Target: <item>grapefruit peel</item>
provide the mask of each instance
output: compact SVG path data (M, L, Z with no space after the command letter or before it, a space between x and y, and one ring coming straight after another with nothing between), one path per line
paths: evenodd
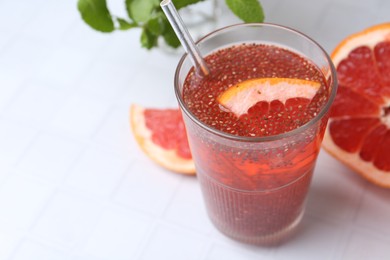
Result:
M233 113L238 117L246 113L250 107L254 106L258 102L264 101L269 103L275 100L278 100L284 104L288 99L295 98L305 98L311 100L316 94L321 85L320 83L308 80L289 78L255 78L257 79L252 79L241 82L227 89L218 98L218 102L223 110L227 110Z
M338 147L334 142L330 134L329 126L325 132L324 138L323 147L327 152L333 156L363 177L369 181L383 187L390 187L390 176L389 172L383 171L379 169L374 166L373 162L369 162L365 161L360 158L359 152L351 153L345 151Z
M375 25L360 32L353 34L342 40L339 44L334 50L331 55L331 58L336 67L340 62L340 61L346 58L351 50L363 45L367 46L371 49L373 49L375 45L379 42L384 41L390 41L390 23L385 23L383 24Z
M146 125L144 114L145 108L139 105L133 104L130 109L130 116L131 128L135 138L138 144L144 153L152 160L161 166L171 171L184 174L191 175L195 174L195 168L193 160L184 158L178 156L175 149L165 149L160 146L155 144L152 140L152 132Z

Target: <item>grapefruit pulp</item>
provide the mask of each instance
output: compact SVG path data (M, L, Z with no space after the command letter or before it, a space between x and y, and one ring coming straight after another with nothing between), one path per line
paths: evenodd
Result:
M152 109L133 104L130 110L130 122L133 133L138 144L144 152L147 155L154 161L165 168L179 173L190 174L195 174L195 168L189 148L186 132L183 120L179 109Z

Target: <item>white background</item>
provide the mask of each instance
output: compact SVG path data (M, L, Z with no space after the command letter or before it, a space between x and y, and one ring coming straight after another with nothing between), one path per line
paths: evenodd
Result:
M390 252L390 191L375 187L363 180L325 153L321 152L309 196L306 212L299 232L292 240L278 247L264 248L239 244L218 233L207 218L196 178L174 174L158 167L143 155L133 139L128 122L130 104L135 103L150 107L177 107L172 86L174 69L180 57L159 50L147 51L139 47L139 30L134 30L105 35L92 30L82 22L77 11L75 0L0 0L0 259L27 260L106 260L136 259L153 260L198 259L202 260L257 259L388 259ZM293 0L262 0L268 22L283 24L298 29L317 40L329 52L347 35L378 23L390 20L390 1L386 0ZM226 25L238 21L225 10L219 25ZM119 13L123 12L122 1L109 0L111 7Z

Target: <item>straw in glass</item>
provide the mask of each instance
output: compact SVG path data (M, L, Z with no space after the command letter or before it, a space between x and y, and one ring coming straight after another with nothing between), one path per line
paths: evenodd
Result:
M174 30L184 49L189 55L196 69L200 69L202 73L206 76L210 73L206 63L201 55L199 50L195 44L184 23L171 0L163 0L160 5L172 27Z

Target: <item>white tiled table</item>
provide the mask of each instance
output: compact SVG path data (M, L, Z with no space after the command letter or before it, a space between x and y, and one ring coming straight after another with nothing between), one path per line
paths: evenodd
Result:
M159 107L177 107L172 87L173 75L179 56L169 55L158 50L149 52L140 48L137 30L106 35L93 31L82 22L76 9L76 1L12 0L0 0L0 259L59 260L184 259L215 260L244 259L388 259L390 254L390 191L381 189L367 183L328 155L321 152L310 193L306 212L299 233L290 241L278 247L266 248L243 245L230 240L217 232L207 218L196 178L177 175L159 168L141 153L130 133L128 118L128 110L131 103ZM300 30L316 39L330 52L344 36L374 24L390 20L390 0L317 0L262 0L268 21L287 25ZM108 0L114 9L122 11L122 0ZM223 16L221 25L236 22L235 18L228 14Z

